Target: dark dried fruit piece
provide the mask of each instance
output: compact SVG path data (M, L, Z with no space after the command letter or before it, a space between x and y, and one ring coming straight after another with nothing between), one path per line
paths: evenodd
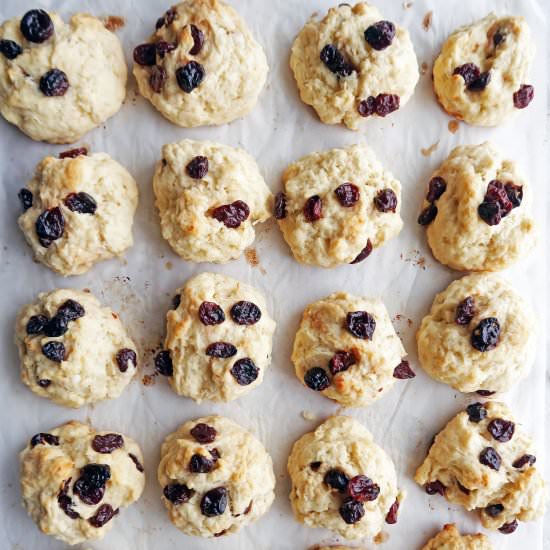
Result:
M485 390L477 390L476 393L481 396L487 397L495 394L496 393L495 391Z
M38 386L45 388L49 387L51 385L52 381L48 379L39 379L37 382Z
M376 322L373 316L369 313L365 311L357 311L353 312L348 312L346 318L346 328L355 338L372 340L373 335L376 327Z
M217 436L217 432L215 428L204 423L199 423L190 430L190 433L198 443L205 444L213 442Z
M31 447L34 447L39 444L57 446L59 445L59 437L52 434L46 433L38 433L31 438L30 443Z
M427 206L427 207L423 209L418 218L418 224L425 226L430 224L436 217L438 212L438 208L432 203Z
M238 359L230 370L230 372L240 386L246 386L254 382L257 378L259 373L259 369L254 363L251 359L246 357L247 358Z
M52 36L54 32L54 25L49 15L46 11L39 9L34 9L25 13L21 20L20 27L21 32L26 39L30 42L37 43L42 43Z
M472 333L471 338L471 343L474 348L481 352L489 351L493 349L498 345L500 336L500 325L497 319L493 317L482 319Z
M84 192L79 192L77 193L71 193L64 199L64 203L71 211L83 214L89 214L94 215L97 209L97 204L94 198L88 194Z
M190 472L195 473L209 473L213 469L214 465L214 461L202 455L198 454L194 454L191 458L189 464L189 468Z
M207 326L220 324L225 321L225 315L221 307L215 303L206 301L201 303L198 310L199 318L202 323Z
M283 192L279 192L275 197L274 206L274 217L278 220L286 218L287 213L286 208L286 196Z
M209 345L206 349L206 355L213 357L220 358L228 358L233 356L237 354L237 348L233 344L225 342L216 342Z
M523 191L522 186L516 185L511 182L507 182L504 187L508 198L512 204L513 208L520 207L523 197Z
M169 350L161 350L156 356L154 362L156 371L165 376L173 376L173 366L171 356Z
M319 195L314 195L308 198L304 206L303 211L306 221L310 222L314 222L318 220L322 217L322 200Z
M400 105L400 99L399 95L382 93L376 97L375 104L375 111L378 116L384 117L393 112L399 109Z
M489 202L483 201L478 207L478 213L481 219L491 226L499 224L502 219L502 212L498 204L494 202Z
M111 478L111 473L110 466L105 464L92 464L85 465L80 471L80 477L74 482L73 491L85 504L94 505L98 504L103 497L107 481Z
M430 180L428 188L428 192L426 198L428 202L432 203L439 199L446 190L447 185L444 179L438 176L436 176Z
M137 456L132 453L128 453L129 458L131 459L135 466L137 470L141 473L145 472L144 471L144 468Z
M474 300L472 296L468 296L458 304L455 313L455 323L459 325L464 326L468 325L472 320L476 312L475 308L475 304Z
M175 505L179 505L188 502L195 492L194 490L188 488L186 485L182 484L174 483L175 484L170 484L164 487L163 492L165 498Z
M326 44L320 53L320 59L331 72L337 75L337 77L348 77L354 70L353 66L347 62L342 54L334 44Z
M399 500L398 502L397 498L391 506L387 514L385 519L386 523L390 524L394 524L397 523L397 518L399 507Z
M205 177L209 169L209 165L208 158L204 156L195 156L186 166L186 171L189 176L194 179L201 179Z
M352 262L350 262L351 265L359 263L365 260L371 253L373 249L370 239L367 240L367 244L365 247Z
M0 42L0 51L7 59L12 60L19 56L23 51L21 47L15 42L11 40L3 39Z
M494 33L493 38L493 44L495 48L497 47L506 40L506 33L504 30L500 29Z
M478 212L481 218L489 225L496 225L500 223L501 219L508 215L513 208L514 205L508 194L508 191L503 183L498 180L492 180L488 184L484 200L478 207ZM516 190L509 186L510 194L516 200Z
M514 106L519 109L524 109L530 104L534 97L534 86L522 84L517 92L513 93L513 98Z
M466 411L471 422L478 423L484 419L487 415L487 410L482 403L477 402L471 404L467 406Z
M472 81L467 87L469 91L483 91L487 86L491 80L491 71L487 71L480 74L479 77Z
M378 211L383 213L392 212L396 212L397 202L397 197L395 193L392 189L387 188L378 192L374 199L374 203Z
M218 487L209 491L202 497L200 505L202 514L208 517L213 517L221 515L224 513L228 502L228 490L224 487Z
M30 317L27 323L26 328L26 333L29 335L35 335L43 333L44 328L48 322L48 318L43 315L36 315Z
M397 379L411 379L416 377L416 374L412 370L408 361L403 359L399 365L395 368L393 373L393 377Z
M65 95L70 86L66 73L56 68L54 68L44 74L41 78L39 83L39 87L43 94L49 97L59 97Z
M347 182L342 184L335 189L335 193L340 203L343 207L351 207L360 200L360 191L358 187L352 183Z
M114 510L110 504L106 503L101 505L93 516L88 519L88 521L93 527L100 528L110 521L114 516L118 514L118 509Z
M77 158L79 156L87 156L88 152L86 148L84 147L79 147L81 148L76 148L62 152L59 155L59 159L73 158Z
M347 487L347 493L354 500L362 502L373 501L377 499L380 493L380 487L365 475L358 475L349 480Z
M424 488L426 493L430 495L439 494L444 497L446 489L444 485L438 480L435 481L431 482L425 484Z
M222 223L227 227L233 229L237 228L250 216L250 210L247 204L244 201L238 200L233 203L219 206L212 211L212 217Z
M155 46L156 52L161 59L165 57L166 54L171 52L175 50L177 46L178 45L162 40L156 43L155 42Z
M319 367L314 367L305 372L304 378L304 382L307 387L316 391L322 391L330 386L330 380L326 372L323 368Z
M70 484L72 478L68 478L70 479L65 480L63 486L58 494L57 500L58 504L61 509L66 515L72 519L77 519L81 516L73 509L74 503L72 499L68 495L69 488Z
M507 442L511 440L514 434L515 430L515 426L514 422L506 420L499 418L497 418L490 421L487 427L488 430L494 439L502 443Z
M194 43L193 47L189 51L189 55L198 55L202 49L204 42L205 38L204 37L204 33L197 27L193 23L190 26L191 33Z
M177 310L181 303L181 296L180 294L176 294L172 299L172 308L173 310Z
M502 504L498 503L497 504L493 504L489 505L485 508L485 513L491 517L496 517L501 514L504 510L504 506Z
M503 534L511 534L516 530L518 526L518 522L514 519L513 521L502 525L498 530Z
M48 321L44 328L44 334L49 337L58 337L63 335L67 332L69 320L64 316L58 312L57 314Z
M501 462L501 458L498 452L494 448L490 447L485 447L487 448L483 449L479 456L479 462L484 465L496 471L500 469Z
M65 347L63 343L59 341L50 341L42 346L42 352L45 357L52 361L60 363L66 359L66 352Z
M325 484L334 489L340 493L344 494L348 488L349 478L342 470L336 469L331 469L326 472L323 480Z
M57 315L64 317L68 321L74 321L84 316L85 315L85 311L82 305L74 300L70 299L67 300L58 308Z
M310 468L314 471L318 471L322 464L322 462L318 461L314 461L309 464Z
M176 18L177 12L175 7L172 7L161 17L157 20L155 27L157 30L165 25L170 25L174 20Z
M133 53L133 58L136 63L142 66L152 66L156 64L156 45L151 43L146 43L138 45L134 48Z
M18 197L22 205L23 209L23 211L26 211L33 206L33 196L32 192L25 188L22 188L18 193Z
M176 79L179 86L185 93L190 93L202 83L205 75L205 71L203 66L195 61L190 61L185 66L181 67L176 70Z
M168 76L164 68L156 65L152 67L150 76L149 77L149 84L154 93L161 93L167 80Z
M370 95L368 98L359 102L357 107L359 115L363 117L367 117L375 114L376 110L376 98Z
M469 489L461 484L458 480L457 478L456 480L457 486L460 491L465 494L468 495L471 493L470 489Z
M137 366L137 356L135 351L127 348L123 348L116 353L115 359L120 372L126 372L130 363L136 368Z
M478 66L473 63L467 63L453 69L453 75L460 75L464 80L467 87L476 80L480 77L481 72Z
M120 434L112 433L101 435L96 435L92 441L91 445L93 450L99 453L105 454L109 454L118 449L124 447L124 439Z
M345 351L337 351L330 360L328 366L330 371L332 375L348 370L349 368L357 363L356 358L353 353Z
M35 227L40 244L46 248L50 246L52 241L56 240L62 237L64 232L65 222L63 214L59 207L54 207L41 213L37 219Z
M253 303L248 301L239 301L232 306L230 313L233 320L240 325L253 325L260 321L262 313L259 307Z
M526 465L530 466L534 465L536 461L536 457L533 455L529 454L525 454L518 459L513 462L512 465L514 468L518 469L522 468Z
M371 47L378 51L384 50L391 45L395 35L396 29L394 24L389 21L380 21L370 26L365 30L364 35L365 39Z
M355 524L361 520L365 513L364 507L362 503L354 500L348 497L339 508L339 512L343 520L348 524Z

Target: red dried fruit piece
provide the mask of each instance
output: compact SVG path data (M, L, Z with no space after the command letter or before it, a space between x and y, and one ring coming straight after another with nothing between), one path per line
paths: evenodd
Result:
M149 84L154 93L161 93L167 80L168 76L164 68L156 65L152 67L150 76L149 77Z
M73 158L77 158L79 156L87 156L88 152L86 148L84 147L79 147L81 148L76 148L62 152L59 155L59 159Z
M254 382L257 378L259 373L259 369L250 358L245 357L236 361L232 368L231 367L230 372L235 379L238 384L242 386L247 386Z
M233 203L219 206L212 211L212 217L224 224L227 228L234 229L239 227L250 215L250 210L247 204L244 201L238 200Z
M118 449L124 447L124 439L120 434L112 433L101 435L96 435L93 439L91 445L93 450L99 453L105 454L109 454Z
M533 455L529 454L525 454L518 459L513 462L512 465L514 468L518 469L522 468L526 465L530 466L534 465L536 461L536 457Z
M393 377L397 379L411 379L416 377L416 374L412 370L408 361L403 359L399 365L395 368L393 373Z
M94 215L97 209L97 204L94 198L88 194L84 192L80 192L76 193L71 193L64 199L64 203L70 211L77 212L83 214L89 214Z
M334 355L330 360L328 366L331 373L333 375L347 370L357 362L355 357L352 353L345 351L337 351Z
M473 82L480 77L481 72L478 66L473 63L467 63L453 69L453 75L459 75L463 78L465 83L467 87Z
M156 45L151 43L146 43L138 45L134 48L133 53L133 58L136 63L142 66L152 66L156 64Z
M66 359L66 351L65 347L63 343L59 341L50 341L42 346L42 352L45 357L54 362L61 363Z
M252 302L244 301L239 301L232 306L230 313L233 320L240 325L253 325L260 321L262 313L259 307Z
M308 198L304 206L303 211L306 221L310 222L314 222L319 220L322 216L322 200L319 195L314 195Z
M213 357L220 358L228 358L233 356L237 354L237 348L233 344L225 342L216 342L209 345L206 349L206 355Z
M359 263L365 260L371 253L373 249L372 243L371 243L370 239L367 240L367 244L365 247L352 262L350 262L351 265Z
M160 41L155 43L155 46L156 52L161 59L165 57L166 54L171 52L175 50L177 46L175 44L162 40Z
M354 500L364 502L373 501L377 499L380 493L380 487L365 475L358 475L349 480L347 487L347 494Z
M383 50L390 46L395 36L396 29L394 24L389 21L379 21L368 27L364 32L365 39L371 47L378 51Z
M221 515L224 513L227 506L229 494L225 487L217 487L207 492L201 499L200 507L202 514L208 517L213 517Z
M204 423L199 423L190 430L190 433L198 443L205 444L210 443L214 441L217 435L217 432L215 428Z
M204 33L197 27L193 23L190 26L191 33L194 43L193 47L189 51L189 55L195 55L199 54L203 47L205 38L204 37Z
M154 362L156 371L160 373L161 375L169 377L173 375L173 366L171 356L169 350L161 350L156 356Z
M106 503L101 505L93 516L88 519L88 521L93 527L98 528L102 527L111 520L114 516L118 514L119 510L118 509L114 510L110 504Z
M189 464L189 468L190 472L195 473L209 473L214 467L214 461L202 455L198 454L194 454L191 458Z
M391 212L395 212L397 207L397 197L395 193L392 189L387 188L378 192L374 199L374 203L378 211L384 213Z
M446 487L438 480L431 482L425 484L424 487L426 493L430 495L439 494L443 497L445 495Z
M372 340L373 335L376 327L376 322L373 316L369 313L365 311L357 311L353 312L348 312L346 318L346 328L355 338Z
M26 327L26 333L29 335L34 335L41 334L44 330L45 327L49 321L47 317L43 315L37 315L35 316L31 316L28 321Z
M489 202L483 201L478 207L478 213L481 219L491 226L499 224L502 219L502 212L498 204L494 202Z
M353 66L347 62L342 54L334 44L326 44L320 53L320 59L331 72L337 75L337 77L348 77L354 70Z
M428 202L432 203L439 199L446 190L447 185L444 179L438 176L436 176L430 180L428 188L428 192L426 198Z
M326 372L323 368L319 367L314 367L305 372L304 378L304 382L307 387L316 391L322 391L330 386L330 380Z
M518 525L518 523L516 519L512 521L502 525L498 530L503 534L511 534L517 529Z
M21 47L15 42L11 40L3 39L0 42L0 51L7 59L12 60L19 56L23 51Z
M516 185L511 182L507 182L504 187L508 198L512 204L513 208L520 207L523 197L523 191L522 186Z
M468 325L472 320L476 312L475 308L475 304L474 300L472 296L468 296L458 304L455 313L455 323L459 325L464 326Z
M351 207L360 200L360 191L358 187L352 183L348 182L343 184L342 184L335 189L335 193L340 203L344 207Z
M225 315L222 309L218 304L211 302L203 301L199 307L198 313L200 321L207 326L220 324L225 321Z
M309 464L310 468L314 471L318 471L322 464L322 462L318 461L314 461Z
M362 503L354 500L350 498L344 500L343 504L339 507L339 512L343 520L348 524L355 524L361 520L365 513L364 507Z
M80 477L74 482L73 491L85 504L91 505L95 505L100 502L104 495L106 483L111 477L111 473L110 466L105 464L92 464L85 465L80 471Z
M68 495L69 488L72 477L64 481L63 486L58 494L57 500L59 506L66 515L72 519L79 519L80 515L73 509L74 503L72 499Z
M391 524L395 524L397 523L397 519L399 507L399 500L398 502L397 498L391 506L387 514L385 519L386 523Z
M438 212L438 208L435 204L431 203L427 207L423 209L418 218L418 224L425 226L430 224L436 217Z
M170 484L164 487L163 492L164 497L169 501L175 505L179 505L188 502L193 495L194 495L195 491L189 488L183 484L173 483L175 484Z
M161 28L165 25L169 25L173 22L176 17L177 13L176 8L172 7L165 13L166 14L158 19L157 19L155 27L157 30Z
M498 180L493 180L489 182L484 199L486 202L497 203L502 211L502 217L505 217L513 208L513 204L508 195L505 184Z
M39 444L55 446L59 446L59 437L52 434L46 433L38 433L31 438L30 443L31 447L34 447Z
M478 423L482 421L487 415L487 410L482 403L477 402L471 404L467 406L466 411L471 422Z
M511 440L514 434L515 430L515 426L514 422L506 420L499 418L497 418L490 421L487 427L488 430L494 439L502 443L507 442Z
M33 196L32 192L27 189L23 188L18 192L18 197L20 201L23 208L23 211L26 211L33 206Z
M471 338L471 343L474 348L481 352L487 352L497 347L500 337L500 325L497 319L493 317L488 317L490 318L482 319L472 333Z
M327 471L325 475L323 480L325 484L334 489L340 493L344 494L348 488L349 478L342 470L334 468Z
M49 247L53 241L62 237L64 232L65 220L62 212L59 207L54 207L41 213L37 219L35 226L37 235L40 243L43 247Z
M204 156L196 156L188 163L186 167L186 171L189 176L194 179L201 179L205 177L209 169L209 165L208 158Z
M370 95L368 98L359 102L357 108L360 116L365 117L372 116L376 111L376 98Z
M514 106L519 109L524 109L530 104L534 97L534 86L522 84L517 92L513 93L513 98Z
M491 517L496 517L500 515L504 510L504 506L502 504L498 503L497 504L493 504L489 505L485 508L485 513Z
M34 9L25 13L20 22L20 29L22 34L29 42L36 43L42 43L52 36L54 32L54 27L52 19L47 12L41 9Z
M115 359L120 372L126 372L130 363L136 368L137 366L137 357L135 351L127 348L123 348L116 353Z
M286 218L287 213L286 208L286 197L283 192L279 192L275 197L274 208L274 217L279 220Z
M205 70L202 65L194 61L190 61L185 66L181 67L176 70L176 79L179 86L185 93L190 93L201 84L205 76Z
M482 450L479 456L479 462L484 465L496 471L500 469L501 462L501 458L498 452L492 447L487 447Z
M48 97L59 97L65 95L70 86L66 73L56 68L54 68L44 74L41 78L39 83L39 87L43 94Z
M400 105L400 98L398 95L381 93L376 97L375 104L375 111L378 116L384 117L393 112L399 109Z
M474 92L482 91L485 89L491 80L491 74L490 70L485 72L481 73L479 77L471 82L467 87L469 91L476 91Z
M145 472L144 471L144 468L137 456L132 453L128 453L129 458L131 459L135 466L137 470L141 473Z

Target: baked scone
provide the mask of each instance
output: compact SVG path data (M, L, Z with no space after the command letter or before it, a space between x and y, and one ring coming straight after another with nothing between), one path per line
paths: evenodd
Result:
M274 214L296 260L302 263L326 267L334 267L342 264L357 263L365 259L371 252L399 233L403 225L400 215L401 201L401 185L379 162L370 148L365 145L354 145L349 147L310 154L288 166L283 175L283 191L276 196Z
M430 495L438 493L452 503L461 505L467 510L479 510L482 524L486 528L499 531L504 534L512 533L518 527L518 521L534 521L544 514L547 496L546 485L538 471L534 466L536 460L531 439L521 431L507 406L503 403L493 401L484 403L473 403L453 418L435 438L428 455L415 474L415 480Z
M344 123L349 129L357 129L362 119L374 115L384 117L405 105L412 95L419 77L417 59L407 30L389 21L384 20L377 8L363 2L352 6L344 3L330 9L323 19L311 18L297 36L291 50L290 65L297 83L302 101L314 108L322 122L329 124Z
M304 385L345 406L358 407L368 406L388 392L397 379L407 379L416 376L405 359L406 352L392 325L389 315L380 299L354 296L343 292L338 292L307 306L303 313L301 322L295 337L292 358L297 377Z
M270 218L273 198L254 159L243 150L207 141L184 140L178 143L164 145L162 149L162 159L157 163L153 183L157 206L160 216L162 234L176 253L187 261L223 263L236 258L253 242L255 235L253 226Z
M395 524L395 515L399 502L395 469L392 460L382 449L375 444L369 431L358 421L346 416L335 416L328 419L313 432L307 433L294 444L287 463L292 485L290 500L296 519L309 527L324 527L347 539L356 539L374 536L382 530L385 521Z
M121 45L116 35L107 29L102 21L88 14L79 13L72 16L69 23L65 23L58 14L34 8L23 15L4 22L0 28L0 112L7 121L15 125L32 139L56 143L72 143L94 128L100 125L119 110L126 94L127 69Z
M269 315L264 297L255 288L230 277L213 273L203 273L189 280L182 288L178 289L174 298L173 307L167 314L167 334L164 348L155 359L157 370L168 377L173 390L180 395L190 397L199 403L203 400L231 401L245 395L260 384L271 361L272 339L276 324Z
M17 316L15 340L19 351L22 381L35 393L64 406L76 408L103 400L118 397L135 375L137 364L136 346L127 333L118 316L110 308L101 306L98 300L88 292L69 289L60 289L39 294L37 301L23 307Z
M445 43L433 66L433 84L436 95L443 108L452 116L473 125L489 127L498 125L529 105L534 96L534 88L529 83L529 75L535 52L535 46L528 26L523 17L505 16L492 14L472 24L461 27L454 32Z
M37 260L59 274L66 276L85 273L97 262L121 255L133 244L132 231L133 218L138 202L138 192L136 183L126 169L105 153L96 153L88 156L85 148L79 148L61 153L60 158L46 157L37 166L34 178L18 193L24 210L17 221Z
M173 524L185 534L210 538L233 534L258 519L268 511L274 499L275 478L271 458L259 440L234 422L221 416L210 416L186 422L165 439L161 449L161 458L158 470L158 479L163 491L163 501Z
M352 547L340 545L331 545L329 546L315 546L310 549L313 550L363 550L360 548L356 547Z
M24 507L42 532L71 545L102 538L113 526L115 517L125 508L140 498L145 482L142 453L136 442L125 435L114 432L98 431L88 425L73 420L47 432L34 435L20 455L21 487Z
M487 537L480 533L472 535L461 535L454 524L446 524L438 534L432 538L423 546L422 550L493 550L493 547Z
M417 334L418 354L420 363L426 372L433 378L463 392L472 392L480 390L486 392L507 391L527 375L534 361L536 350L537 322L534 312L521 296L517 294L507 281L494 274L472 274L455 281L446 289L435 297L429 314L423 319Z
M170 8L156 23L154 33L147 42L136 47L133 54L134 62L133 72L141 94L165 117L179 126L188 127L225 124L245 115L252 110L265 83L268 70L267 60L262 48L253 37L242 18L231 6L220 0L186 0Z
M432 176L418 221L420 225L427 226L426 232L429 245L435 258L442 263L454 269L465 271L498 271L508 267L530 251L536 243L536 227L530 211L532 199L531 187L521 173L515 162L504 158L503 154L491 143L485 142L481 144L456 147Z

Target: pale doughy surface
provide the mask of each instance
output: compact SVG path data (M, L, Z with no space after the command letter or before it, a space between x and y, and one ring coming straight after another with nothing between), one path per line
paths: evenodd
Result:
M366 3L359 3L354 6L343 4L330 9L323 19L311 18L297 36L291 50L290 65L297 83L302 101L314 108L322 122L329 124L344 123L349 129L357 129L362 119L357 109L359 101L382 94L394 94L400 96L400 109L404 106L412 95L419 77L417 59L407 30L397 25L395 36L390 46L380 51L375 50L365 41L364 32L369 26L384 19L377 8ZM329 70L320 59L320 53L327 44L333 44L356 69L351 75L340 78Z
M189 535L208 537L227 535L234 533L263 516L269 509L274 499L275 478L271 458L260 441L233 421L220 416L210 416L186 422L165 439L161 449L161 458L158 470L158 481L163 489L168 485L178 483L186 486L193 491L191 498L186 502L179 504L172 503L163 495L162 500L167 508L170 519L178 529ZM228 505L220 516L207 517L201 511L201 501L206 492L219 487L224 487L228 493ZM211 449L216 449L219 456L210 472L206 473L192 473L189 469L189 462L192 456L198 454L211 459ZM216 430L216 437L210 444L199 444L190 432L198 423L204 423Z
M0 39L14 40L24 51L12 61L0 54L0 112L5 119L17 126L32 139L47 141L51 143L72 143L116 113L120 108L126 94L127 68L121 45L117 37L105 27L103 22L88 14L75 14L67 24L55 13L49 13L54 25L54 34L43 43L32 43L26 40L20 30L20 17L7 20L0 28ZM39 88L40 78L54 67L66 73L70 86L64 96L48 97Z
M265 299L261 293L253 287L237 280L220 274L210 273L203 273L191 279L181 288L176 291L181 300L177 309L167 312L167 336L165 342L165 348L170 351L173 367L173 376L169 378L171 386L178 394L189 397L200 403L204 400L223 401L231 401L244 395L262 383L264 375L271 362L272 338L276 325L269 314ZM232 306L240 301L248 301L258 306L261 312L261 318L257 323L250 325L240 325L234 321L230 313ZM244 358L250 358L258 369L258 377L249 385L240 385L231 373L232 365ZM212 302L220 306L224 312L225 322L215 325L204 325L199 318L199 308L203 302ZM228 358L211 357L206 354L207 347L216 342L226 342L236 347L236 354Z
M115 358L120 349L129 349L137 353L136 346L127 333L119 318L110 308L102 306L96 298L87 292L65 289L59 289L45 293L41 293L36 301L23 307L17 316L15 337L21 363L21 379L34 393L52 400L58 404L74 408L119 396L136 373L136 365L130 362L122 373ZM32 316L43 315L51 319L67 300L74 300L84 308L85 315L68 323L68 330L62 336L49 337L44 334L27 334L27 324ZM66 352L65 360L59 363L49 359L42 353L42 347L49 342L62 342ZM50 380L49 385L39 384L41 380Z
M483 527L490 529L496 529L515 520L520 521L534 521L544 514L547 497L546 485L535 466L525 465L519 469L512 464L526 454L535 455L531 439L521 431L521 427L514 419L511 412L503 402L488 402L483 405L487 412L486 417L479 422L471 421L466 411L459 412L436 437L423 464L416 470L415 481L422 486L430 482L438 481L445 486L445 497L449 502L462 505L466 510L479 510ZM510 441L502 442L497 441L488 430L489 423L496 418L515 422L515 431ZM480 453L488 447L492 447L501 456L501 463L498 471L480 463ZM500 504L504 507L501 512L493 517L484 510L488 505Z
M365 145L354 145L343 149L333 149L308 155L288 166L283 175L283 188L286 198L286 218L278 220L283 236L289 245L296 260L302 263L330 267L352 262L366 246L369 239L374 249L380 247L388 240L398 235L403 225L400 215L401 199L401 185L377 160L372 150ZM343 183L352 183L359 188L360 198L352 207L343 207L334 191ZM390 189L396 194L397 204L395 211L380 212L375 205L374 200L378 193L385 189ZM303 211L307 200L316 194L322 199L322 218L313 222L307 221Z
M438 534L428 541L428 542L421 550L493 550L493 547L487 537L483 534L463 535L462 536L454 524L446 524Z
M64 276L81 274L87 271L97 262L121 255L133 244L132 231L133 218L138 202L138 190L135 181L125 168L105 153L96 153L90 156L82 155L75 158L60 159L48 156L38 164L34 178L26 185L33 195L33 205L19 217L18 223L37 260L56 272ZM40 243L36 228L37 219L45 211L57 207L61 209L65 223L63 235L46 247ZM70 210L64 201L70 194L85 192L93 198L97 204L96 212L92 214Z
M535 358L537 329L537 322L534 312L521 296L516 293L509 283L497 275L487 274L472 274L453 282L449 287L436 296L429 313L422 321L417 337L419 360L425 371L435 379L463 392L473 392L479 390L506 392L527 375ZM471 334L481 320L494 316L500 324L499 342L495 348L484 352L479 351L471 345ZM455 322L456 307L468 297L474 298L475 314L468 325L460 325Z
M517 113L518 109L514 106L513 95L525 84L530 84L530 70L535 53L535 46L528 26L523 17L500 16L493 13L476 22L459 28L446 41L439 56L435 62L433 70L433 80L435 92L441 104L449 114L470 124L481 126L496 126ZM484 91L469 91L462 76L453 73L455 69L467 63L475 63L482 73L490 70L490 81ZM495 47L493 37L498 30L505 36L504 40Z
M307 433L294 443L288 462L288 469L292 484L290 499L296 519L309 527L324 527L349 540L373 536L382 530L388 511L397 498L398 493L395 470L392 460L381 448L376 445L370 433L362 424L350 417L342 416L335 416L328 419L313 432ZM365 475L380 487L380 493L375 500L363 503L365 513L361 520L353 524L347 524L338 512L344 497L322 481L327 471L334 468L341 470L350 478L359 475ZM317 469L313 470L310 465L317 462L322 462Z
M75 421L71 421L47 432L58 438L58 445L45 442L34 445L30 442L20 454L21 488L24 507L41 531L71 545L102 538L113 526L117 519L116 515L101 527L95 527L89 521L97 512L100 507L106 504L123 514L123 509L139 499L145 484L145 476L143 472L143 458L140 448L134 440L122 434L123 446L108 453L102 453L95 451L92 445L95 436L117 433L105 431L97 431L91 426ZM110 466L110 479L106 483L104 496L98 504L92 505L83 502L73 490L74 485L81 474L80 470L89 464L98 464ZM67 480L69 481L66 494L72 501L71 509L81 517L70 518L61 507L57 499Z
M272 196L254 159L243 150L207 141L184 140L178 143L164 145L162 149L162 160L157 163L153 184L156 200L160 215L162 234L176 253L188 261L223 263L240 256L246 247L252 243L255 236L254 225L265 221L271 216ZM227 227L211 215L212 209L229 204L239 200L244 201L250 209L250 216L236 228ZM208 160L208 173L201 179L192 179L186 171L186 167L196 156L205 156Z
M506 268L527 254L536 244L536 227L530 211L532 200L531 186L521 173L516 163L505 158L495 146L488 142L477 145L457 146L433 175L443 178L448 188L436 202L438 214L426 229L428 242L433 254L438 261L454 269L465 271L498 271ZM510 182L523 187L523 199L520 206L514 209L496 225L489 225L479 217L478 207L483 201L488 185L493 179L505 183ZM426 199L422 207L429 206Z
M174 123L184 127L193 127L207 125L221 125L246 115L255 105L266 80L268 69L266 57L262 48L254 38L243 20L233 7L220 0L187 0L174 6L175 16L172 22L161 27L149 38L148 43L166 41L177 46L162 58L157 55L157 65L166 71L167 79L160 93L155 93L149 82L152 68L134 63L133 72L142 95L151 102L161 114ZM205 77L199 86L189 93L184 92L178 85L175 74L177 69L191 61L199 62L204 68ZM204 35L204 46L195 56L189 52L195 47L190 24L195 25Z

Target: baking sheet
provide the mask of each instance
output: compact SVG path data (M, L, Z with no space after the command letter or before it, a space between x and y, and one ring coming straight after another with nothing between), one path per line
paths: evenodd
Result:
M121 513L105 540L83 544L81 548L128 550L181 548L208 549L304 549L315 543L333 543L340 540L323 529L309 529L294 520L288 499L290 488L285 464L293 441L342 409L325 398L303 388L295 376L289 358L301 311L308 303L337 290L383 297L418 375L413 381L397 382L390 393L370 408L345 411L361 420L394 460L401 487L408 493L396 526L386 526L384 549L417 549L446 522L456 522L461 530L475 532L482 529L475 516L435 496L428 497L411 479L432 437L449 418L473 399L431 380L417 365L414 334L434 295L459 275L438 264L431 256L416 218L429 175L456 145L491 140L521 164L539 197L546 196L545 135L546 95L546 0L373 0L385 17L409 28L420 64L428 67L408 105L389 119L371 119L359 133L321 124L311 109L301 103L288 64L289 49L296 34L314 10L324 13L337 0L231 0L267 52L270 68L267 85L255 110L244 119L219 128L182 129L168 123L138 93L131 77L127 99L120 113L80 141L95 151L106 151L130 170L140 186L140 203L135 222L135 245L124 258L97 265L86 275L65 280L34 262L16 224L19 208L16 192L29 180L39 159L69 148L33 142L4 121L0 121L0 221L2 233L0 315L2 428L0 435L0 547L8 549L59 549L62 544L39 533L20 505L17 454L30 436L74 418L130 435L139 441L145 454L147 485L141 500ZM385 166L402 181L404 229L399 237L373 253L365 263L327 271L296 264L273 220L259 229L254 247L260 264L253 266L244 258L224 266L188 264L176 256L161 237L152 195L152 174L162 144L185 138L208 139L245 148L255 157L274 193L280 188L280 176L286 164L309 152L360 142L369 143ZM278 326L274 341L273 364L262 385L247 396L231 404L197 404L174 393L162 377L145 386L142 377L152 374L152 352L162 340L165 314L174 290L191 276L205 270L227 273L262 289ZM62 408L31 393L19 380L17 353L12 341L14 319L19 306L33 300L38 292L61 287L90 288L101 300L118 311L144 355L139 375L119 399L76 411ZM161 440L183 421L212 413L227 415L258 436L273 457L277 479L276 500L268 515L238 534L212 541L187 537L170 524L161 500L156 475ZM455 135L448 130L449 118L439 109L431 90L430 68L446 36L459 25L478 19L492 10L526 15L538 45L532 80L537 92L534 103L515 120L497 129L478 129L461 124ZM118 31L129 62L133 47L144 41L169 2L136 0L33 1L1 0L0 21L36 6L67 15L76 11L124 16L127 24ZM537 359L529 377L505 396L526 430L534 436L539 450L537 465L544 466L545 345L540 336ZM546 334L546 248L544 239L535 253L507 273L519 291L530 299L539 314L540 335ZM543 549L543 521L521 525L513 536L489 534L497 549ZM534 201L542 236L546 236L544 199ZM308 411L316 420L306 420L301 412ZM435 144L432 154L421 154Z

